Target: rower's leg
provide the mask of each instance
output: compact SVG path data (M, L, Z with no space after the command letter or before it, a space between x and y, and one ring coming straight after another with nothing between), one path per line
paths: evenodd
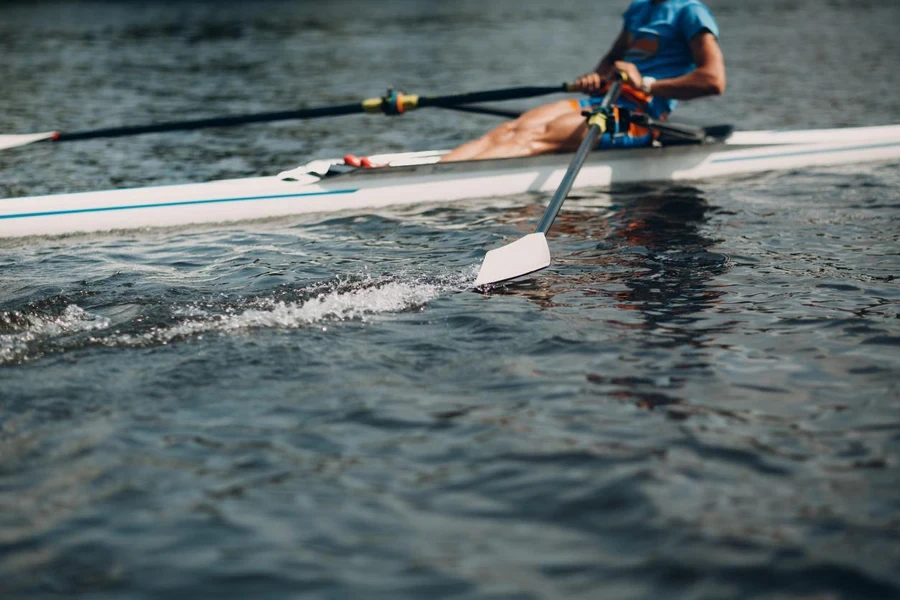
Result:
M488 157L525 156L536 153L526 149L530 144L530 140L540 136L550 124L561 117L574 115L583 122L584 118L580 114L576 104L568 100L563 100L529 110L516 119L502 124L478 139L463 144L442 157L442 162L469 160ZM548 153L553 150L543 150Z
M577 112L569 111L542 125L519 129L506 136L498 136L493 139L493 143L477 154L469 158L474 160L531 156L555 152L564 152L576 150L582 141L587 130L586 119Z

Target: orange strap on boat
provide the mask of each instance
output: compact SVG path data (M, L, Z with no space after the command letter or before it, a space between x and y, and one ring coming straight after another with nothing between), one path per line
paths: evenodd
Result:
M354 154L348 154L344 156L344 164L350 166L358 168L378 168L386 165L380 163L376 163L372 161L370 157L353 155Z
M652 131L648 128L638 124L630 120L630 110L617 107L613 107L613 115L616 122L619 123L627 122L628 126L627 131L619 131L620 134L624 134L634 138L639 138L644 136Z

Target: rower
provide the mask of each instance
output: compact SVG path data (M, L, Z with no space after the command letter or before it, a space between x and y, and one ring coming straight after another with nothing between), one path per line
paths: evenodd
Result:
M709 9L699 0L632 0L623 17L623 28L612 46L593 71L576 79L576 89L591 96L581 100L563 100L535 108L446 154L441 161L452 161L529 156L555 152L571 152L578 148L588 128L582 113L595 111L616 73L625 72L627 83L617 104L616 130L603 135L598 142L598 148L649 146L656 134L645 124L664 120L675 107L677 101L722 94L726 86L725 63L718 41L719 33L717 24ZM628 119L630 113L640 114L643 118Z

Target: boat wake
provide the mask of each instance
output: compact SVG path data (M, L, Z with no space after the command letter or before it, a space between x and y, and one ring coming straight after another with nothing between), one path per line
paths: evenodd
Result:
M376 277L366 274L342 278L302 288L286 288L272 294L249 298L230 298L219 301L207 299L168 307L160 314L149 315L140 310L122 323L100 314L105 311L116 313L116 307L83 308L73 303L57 308L54 313L19 311L0 313L0 365L27 362L45 356L87 347L148 347L164 345L212 334L225 335L261 329L290 329L319 327L326 332L330 325L346 322L366 323L381 315L424 309L427 303L441 296L470 289L475 267L465 271L435 277L405 273Z
M472 277L469 273L441 278L409 277L400 276L339 280L326 286L319 286L299 291L301 298L291 301L276 297L263 297L251 300L242 306L224 306L225 310L191 307L191 317L176 324L135 335L119 335L116 344L143 345L147 343L157 345L206 333L227 333L268 328L290 329L317 326L327 329L328 324L348 321L367 322L378 315L423 309L428 302L446 294L466 289Z
M0 365L20 361L24 357L37 358L46 353L46 345L54 343L58 344L77 337L85 332L106 329L110 324L109 319L88 312L74 304L70 304L57 314L45 314L22 311L0 312Z

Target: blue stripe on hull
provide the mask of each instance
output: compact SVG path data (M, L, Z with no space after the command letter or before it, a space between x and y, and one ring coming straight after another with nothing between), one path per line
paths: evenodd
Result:
M197 200L167 203L143 204L77 209L14 214L8 215L0 215L0 219L10 219L36 217L42 217L91 213L139 209L175 207L193 205L234 202L269 200L345 194L356 193L357 189L348 189L322 192L313 192L297 194L274 195L216 199Z

